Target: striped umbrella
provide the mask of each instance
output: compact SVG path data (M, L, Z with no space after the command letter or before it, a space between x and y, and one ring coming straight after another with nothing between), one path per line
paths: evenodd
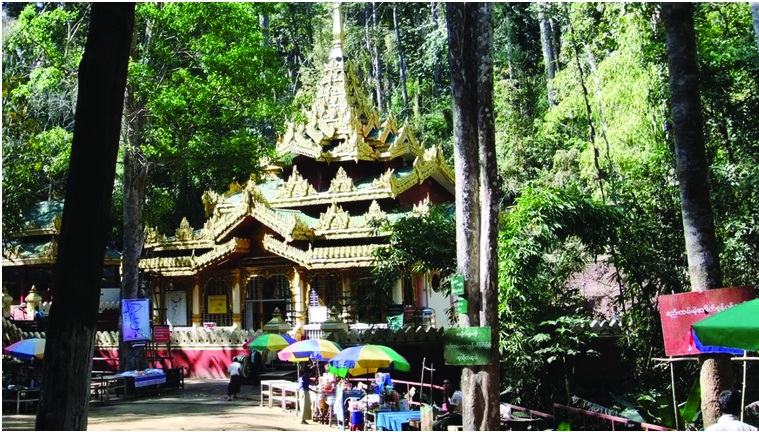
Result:
M410 371L410 365L406 359L391 348L380 345L361 345L359 346L351 347L344 350L328 361L329 366L328 371L340 377L344 377L349 373L353 376L365 375L376 372L380 370L387 370Z
M273 351L280 351L296 341L290 336L286 334L265 333L252 338L243 344L243 348L262 352L266 350Z
M25 339L12 344L4 349L5 353L17 358L24 360L43 359L44 355L46 339L42 338L31 338L29 339Z
M342 351L342 348L334 342L324 339L306 339L292 344L282 350L278 354L279 360L295 362L311 360L318 361L324 361L332 358Z

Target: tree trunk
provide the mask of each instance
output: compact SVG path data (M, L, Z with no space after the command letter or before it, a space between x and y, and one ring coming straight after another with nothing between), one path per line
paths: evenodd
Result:
M549 6L543 3L539 3L537 7L540 26L540 35L546 75L546 83L547 95L549 106L556 106L557 102L555 96L552 86L552 82L555 76L556 70L556 57L552 42L551 27L546 12Z
M409 98L407 89L406 68L406 63L401 41L400 30L398 23L397 10L397 3L393 3L393 17L394 31L396 40L399 63L399 71L400 83L404 104L404 112L408 117L409 109Z
M593 118L593 114L590 102L589 95L580 58L580 52L574 29L571 20L568 20L569 27L571 34L571 41L574 54L574 58L578 74L578 78L582 89L589 131L589 141L593 148L594 154L594 167L596 168L598 184L602 199L605 203L604 181L605 175L600 163L600 153L596 141L596 133Z
M435 60L433 66L433 95L436 99L440 95L441 75L441 71L440 62L437 56L437 51L435 51ZM436 30L438 29L438 10L439 2L431 2L431 19L433 24L432 28Z
M376 2L372 2L372 24L373 36L372 40L374 53L373 58L374 73L376 81L376 103L380 114L385 111L385 105L383 78L383 66L379 44L375 41L378 23L378 14Z
M139 298L140 279L138 266L144 242L144 228L142 222L142 212L144 201L147 173L147 166L142 153L143 133L145 121L145 108L135 99L133 89L129 88L127 94L127 99L125 111L126 133L126 140L123 152L124 169L123 192L123 237L121 299L134 299ZM119 339L119 364L121 370L142 370L148 367L144 349L136 347L123 341L123 332ZM133 51L133 57L138 55Z
M148 166L142 151L145 125L147 121L145 104L134 96L137 89L128 86L124 114L124 129L125 145L123 151L124 172L123 189L123 237L121 299L134 299L139 298L140 279L138 266L144 242L144 228L142 220ZM119 342L119 360L120 370L142 370L148 367L144 347L134 347L129 343L124 342L122 332ZM148 52L151 44L152 28L152 21L147 19L141 41L133 40L131 55L133 62L141 61L141 52Z
M79 91L57 262L56 285L56 300L51 309L43 374L44 390L41 395L35 426L36 430L87 430L93 350L100 296L101 281L115 172L130 46L134 21L135 3L93 3L88 36L83 57L79 69Z
M698 67L692 3L662 3L662 16L664 20L666 36L672 116L674 129L677 169L682 205L682 214L690 278L693 291L700 291L723 286L712 210L707 179L708 165L706 157L698 80ZM733 381L729 357L725 355L701 356L701 385L702 399L701 404L705 427L715 423L720 414L717 399L721 391L732 387Z
M464 275L468 309L467 314L459 316L459 326L491 326L491 361L490 365L465 367L462 374L463 412L463 426L465 430L499 430L499 373L497 299L497 271L496 262L497 232L495 222L497 218L494 124L492 95L493 84L491 52L492 44L492 3L446 3L449 43L449 64L451 72L454 126L456 186L457 252L458 272Z

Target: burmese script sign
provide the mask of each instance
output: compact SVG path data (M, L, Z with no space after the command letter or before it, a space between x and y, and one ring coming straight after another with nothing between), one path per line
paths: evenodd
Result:
M158 343L169 343L171 340L171 336L170 327L167 325L154 325L153 328L153 342Z
M208 313L213 314L227 314L227 295L208 295Z
M491 327L456 327L445 329L443 338L444 342L444 356L446 365L484 365L491 364Z
M692 324L735 305L754 298L753 287L733 287L669 295L662 295L658 297L659 306L666 356L695 355L701 353L691 342L690 332Z

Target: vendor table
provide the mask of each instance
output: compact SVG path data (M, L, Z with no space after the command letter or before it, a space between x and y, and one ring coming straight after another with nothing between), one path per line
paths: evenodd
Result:
M378 411L376 414L376 430L401 431L402 429L402 425L409 422L409 420L415 420L420 419L420 411Z
M261 379L272 380L278 380L289 379L294 378L296 374L296 370L278 370L274 371L264 372L260 374Z
M90 386L91 388L91 397L95 400L102 402L108 401L112 398L125 397L127 396L127 392L126 377L113 375L99 374L93 375Z
M298 383L289 381L278 381L270 385L272 393L272 398L276 396L280 398L282 410L286 411L288 405L292 404L297 412L299 407L298 394Z
M263 406L266 399L268 399L268 405L270 409L273 404L273 400L275 396L275 390L276 389L272 388L278 384L290 382L285 380L262 380L260 384L260 405Z
M3 406L7 403L15 403L15 410L16 414L21 413L22 402L25 407L36 407L36 403L39 401L40 393L40 387L34 388L15 388L11 389L3 388L2 395Z

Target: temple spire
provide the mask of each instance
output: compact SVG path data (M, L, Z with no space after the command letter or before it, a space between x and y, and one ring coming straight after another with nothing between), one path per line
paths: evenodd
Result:
M342 47L343 29L343 25L340 10L340 2L333 2L333 47L330 53L330 59L342 59L343 55Z

